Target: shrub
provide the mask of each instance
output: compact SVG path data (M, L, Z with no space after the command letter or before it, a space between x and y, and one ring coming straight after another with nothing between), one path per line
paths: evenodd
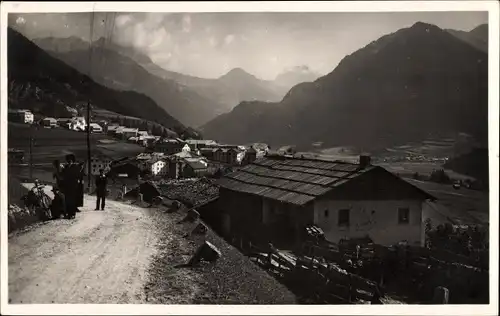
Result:
M447 173L442 169L438 169L440 170L435 170L431 173L430 177L430 181L436 182L439 183L451 183L451 179Z

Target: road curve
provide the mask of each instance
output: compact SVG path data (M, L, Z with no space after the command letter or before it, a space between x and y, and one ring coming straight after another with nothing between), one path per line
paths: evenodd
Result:
M8 284L9 300L10 304L29 303L35 304L50 303L100 303L111 304L126 303L130 304L145 303L146 299L143 288L147 280L146 272L152 257L156 251L157 237L156 229L148 210L113 201L107 201L107 211L94 211L95 197L85 196L85 206L74 220L54 220L26 232L15 234L9 238L8 255Z

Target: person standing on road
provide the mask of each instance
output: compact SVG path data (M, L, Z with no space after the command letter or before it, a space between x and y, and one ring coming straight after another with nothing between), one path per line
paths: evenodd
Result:
M66 203L64 194L60 191L58 186L54 186L52 190L54 194L54 198L52 201L51 205L51 209L52 219L59 219L61 215L66 213Z
M75 218L76 214L78 194L78 179L79 167L76 163L76 157L72 154L68 154L66 158L67 163L62 172L63 176L63 182L64 192L66 199L66 214L65 218L70 219Z
M77 200L76 207L77 207L76 212L80 212L81 211L77 208L79 207L83 207L84 195L84 176L85 172L84 169L84 165L83 163L79 163L78 184Z
M107 175L105 174L103 169L99 169L99 176L97 176L96 181L96 194L97 198L96 203L96 209L94 210L99 210L99 205L101 210L105 210L105 202L107 191Z

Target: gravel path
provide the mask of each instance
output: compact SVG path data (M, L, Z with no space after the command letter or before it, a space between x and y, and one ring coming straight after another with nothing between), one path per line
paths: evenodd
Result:
M157 242L154 226L148 210L112 201L107 201L107 211L93 211L95 197L85 196L85 206L74 220L55 220L9 237L8 260L9 301L14 304L23 303L138 303L146 302L143 287L147 279L146 272Z

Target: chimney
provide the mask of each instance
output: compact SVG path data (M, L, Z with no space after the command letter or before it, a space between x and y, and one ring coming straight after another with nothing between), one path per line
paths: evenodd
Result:
M363 169L371 165L371 157L367 155L360 155L359 160L359 165L360 169Z

